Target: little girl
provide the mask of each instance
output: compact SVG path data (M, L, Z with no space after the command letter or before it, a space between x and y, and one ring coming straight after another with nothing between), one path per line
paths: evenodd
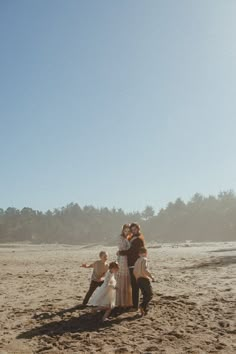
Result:
M112 308L116 307L115 306L116 300L116 283L115 274L119 271L119 267L118 263L112 261L109 265L109 269L106 274L105 277L104 282L100 287L96 289L89 301L88 304L90 306L95 306L102 310L106 310L104 315L102 319L103 322L106 321L111 312Z

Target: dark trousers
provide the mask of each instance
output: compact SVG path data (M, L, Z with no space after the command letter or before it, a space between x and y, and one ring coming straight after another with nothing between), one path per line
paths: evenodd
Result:
M146 278L138 278L137 283L137 284L140 289L143 296L142 303L139 305L145 310L143 311L147 311L148 307L148 305L153 296L153 292L150 280Z
M96 289L98 287L102 285L103 283L103 281L99 282L94 281L92 280L90 284L89 290L88 291L83 301L83 305L87 305L88 302L90 298Z
M132 291L132 295L133 307L138 308L139 302L139 288L135 277L133 273L134 268L129 268L130 276Z

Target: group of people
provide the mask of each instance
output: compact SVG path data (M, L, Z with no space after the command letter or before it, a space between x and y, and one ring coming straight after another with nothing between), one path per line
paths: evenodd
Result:
M117 261L113 261L108 264L108 253L102 250L99 255L100 259L90 264L81 264L85 268L93 268L92 276L90 286L83 301L83 305L93 306L105 311L102 321L106 321L114 307L127 310L135 311L140 310L142 316L147 314L148 310L148 305L153 296L151 282L155 279L148 269L147 258L147 251L144 238L140 230L140 226L136 223L123 225L121 234L119 238L117 256ZM139 307L139 291L140 289L143 297L142 302Z

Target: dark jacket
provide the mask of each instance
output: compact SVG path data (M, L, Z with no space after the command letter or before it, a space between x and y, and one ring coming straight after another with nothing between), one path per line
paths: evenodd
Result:
M141 235L138 236L133 236L131 240L130 241L131 244L129 249L128 250L120 251L119 252L120 255L127 255L128 267L133 267L136 261L139 257L139 252L140 248L144 247L144 242L142 238L140 238Z

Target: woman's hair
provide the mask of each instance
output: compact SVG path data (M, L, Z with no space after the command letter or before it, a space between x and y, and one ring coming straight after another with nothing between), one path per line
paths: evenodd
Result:
M124 231L125 229L129 229L130 231L130 224L124 224L122 227L121 237L122 235L124 238Z
M119 269L119 266L117 262L111 262L109 265L109 270L114 269L114 268Z

